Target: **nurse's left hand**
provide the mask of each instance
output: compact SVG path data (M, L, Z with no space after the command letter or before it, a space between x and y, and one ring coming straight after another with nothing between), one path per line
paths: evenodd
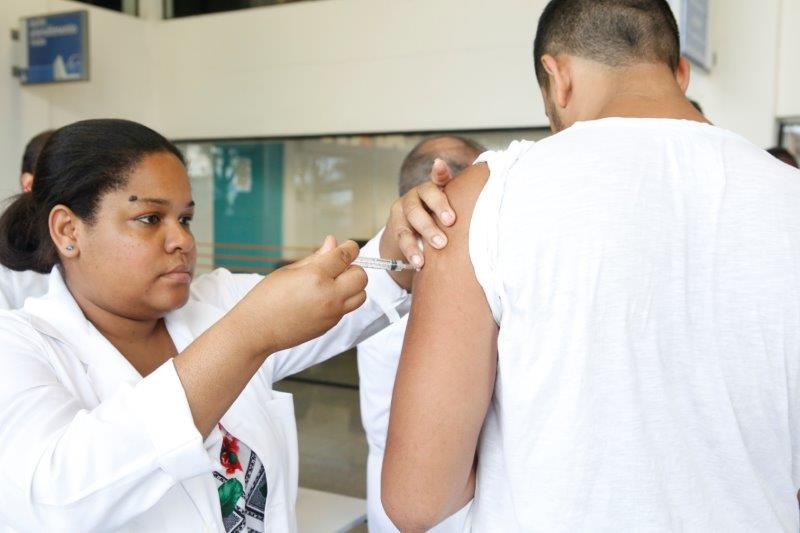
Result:
M444 186L454 178L444 160L436 159L434 163L429 181L411 190L393 204L380 245L381 257L391 259L403 259L418 269L424 266L424 258L418 238L437 249L444 248L447 244L447 237L437 223L445 227L452 226L456 220L456 215L443 190ZM411 277L408 273L391 273L394 279L402 286L409 289Z

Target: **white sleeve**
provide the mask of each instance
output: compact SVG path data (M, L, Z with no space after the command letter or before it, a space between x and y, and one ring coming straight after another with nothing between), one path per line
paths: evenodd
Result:
M498 243L499 219L507 174L519 158L535 145L530 141L513 141L506 151L489 151L480 155L474 164L486 163L489 168L489 177L476 202L469 229L469 255L476 277L484 292L496 323L499 325L502 317L502 302L504 298L504 289L497 266L499 256Z
M46 531L116 529L150 508L178 481L212 471L214 466L204 447L202 437L195 427L184 391L171 360L133 386L125 385L112 397L90 410L86 409L71 391L60 381L46 354L54 348L23 319L5 313L0 316L0 477L0 522L22 530Z
M367 300L360 308L344 316L338 324L322 336L295 347L275 353L268 358L268 362L272 359L273 380L277 381L352 348L408 313L410 306L410 294L396 283L386 271L366 269L368 277ZM362 248L360 255L367 257L379 257L379 244L382 231Z
M235 274L224 268L218 268L211 272L198 277L191 285L191 298L210 304L222 309L226 312L233 308L246 294L265 277L259 274Z

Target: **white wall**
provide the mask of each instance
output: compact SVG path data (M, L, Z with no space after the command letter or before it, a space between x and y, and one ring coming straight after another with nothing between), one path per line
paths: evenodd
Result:
M778 64L778 90L777 115L782 118L793 117L800 117L800 0L782 0L782 8L779 31L780 41L780 54Z
M165 51L158 75L167 132L176 137L244 136L523 126L546 123L532 75L531 40L544 0L337 0L327 0L168 21L161 26L159 48Z
M160 129L161 125L157 106L154 61L155 47L147 44L155 42L158 23L150 23L125 15L65 0L2 0L0 11L0 159L3 163L0 175L0 199L16 192L20 159L24 145L31 136L43 130L86 118L105 117L119 117L133 119ZM10 75L15 49L8 36L11 28L19 28L19 17L87 8L90 12L89 30L91 54L90 63L90 81L36 86L22 86Z
M27 138L37 131L36 128L46 129L48 122L46 104L38 99L20 91L17 80L12 78L10 74L12 66L16 63L16 55L9 37L11 28L19 28L19 15L26 9L42 11L46 8L46 0L7 0L0 11L0 160L2 167L0 174L0 198L5 198L18 190L19 167L23 145Z
M121 116L145 122L173 138L206 138L545 126L546 121L533 73L530 45L543 0L324 0L164 21L151 14L143 20L90 7L91 82L24 88L6 74L10 71L11 44L6 36L20 16L87 7L67 0L2 0L0 7L0 156L5 168L0 175L0 196L16 189L16 167L25 139L40 130L91 116ZM800 0L711 0L711 47L718 59L710 74L696 71L689 93L704 105L711 120L764 146L775 142L775 116L800 115L800 66L796 58L800 43ZM148 12L159 0L143 0Z
M790 0L711 0L710 23L710 46L715 60L710 73L694 68L692 81L688 93L702 104L709 119L716 124L741 134L762 147L774 145L777 139L776 109L779 54L779 21L781 4ZM800 18L794 17L795 25L800 22ZM796 47L790 54L795 55Z
M546 126L546 118L534 80L531 55L531 41L544 0L405 0L331 0L170 21L161 24L159 48L176 52L165 55L157 75L166 131L179 138L258 136L441 129ZM716 61L709 74L696 68L689 94L701 102L714 123L742 134L763 147L776 141L776 117L800 113L800 63L795 59L800 48L800 0L711 0L710 46ZM680 0L673 0L672 4L679 12Z

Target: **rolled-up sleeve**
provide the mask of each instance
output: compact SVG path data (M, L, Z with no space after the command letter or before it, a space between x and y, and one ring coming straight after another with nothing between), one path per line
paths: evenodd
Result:
M174 361L171 359L130 390L130 406L144 429L156 455L159 464L163 470L176 480L186 479L209 471L212 465L203 444L203 440L194 423L189 404L174 365Z
M367 300L360 308L344 316L340 322L326 333L319 337L293 348L277 352L268 358L268 365L272 365L273 380L277 381L352 348L408 313L410 306L410 294L396 283L386 271L367 269L368 283L366 288ZM360 255L366 257L379 257L379 244L382 230L362 248Z
M0 522L22 530L70 531L118 528L152 507L179 481L214 470L214 465L204 447L202 437L195 427L184 391L171 359L135 385L124 385L110 397L90 409L83 405L77 394L58 378L61 373L70 371L69 362L52 354L54 340L44 338L23 320L1 315L0 320L0 476Z

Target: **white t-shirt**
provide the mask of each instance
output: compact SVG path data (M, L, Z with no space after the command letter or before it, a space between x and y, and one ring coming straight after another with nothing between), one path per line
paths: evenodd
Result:
M677 120L612 118L581 123L534 145L515 143L506 152L486 155L492 175L478 200L470 230L470 256L499 327L497 382L479 445L478 476L472 519L474 531L799 531L797 494L800 479L800 173L733 133L705 124Z
M48 275L30 271L14 271L0 264L0 309L14 310L22 307L27 297L36 297L44 295L47 291L48 287Z

